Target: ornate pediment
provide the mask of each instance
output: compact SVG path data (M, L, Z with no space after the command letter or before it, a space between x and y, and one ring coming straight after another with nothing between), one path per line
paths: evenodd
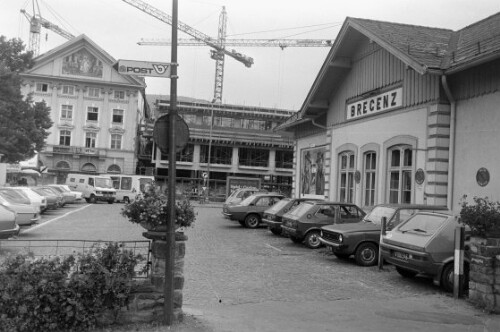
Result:
M68 55L63 58L62 71L63 75L79 76L90 77L94 77L103 78L103 62L84 48Z
M90 123L83 126L83 130L88 131L96 132L100 131L100 127L99 126L95 124Z
M114 127L109 128L109 132L112 134L122 134L122 136L125 132L126 131L122 128L117 126L112 126Z

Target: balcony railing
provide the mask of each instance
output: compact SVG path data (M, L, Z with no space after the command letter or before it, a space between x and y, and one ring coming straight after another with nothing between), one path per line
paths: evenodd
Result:
M95 148L80 147L70 146L56 145L52 147L52 151L56 153L78 154L93 155L98 155L99 153L99 149Z

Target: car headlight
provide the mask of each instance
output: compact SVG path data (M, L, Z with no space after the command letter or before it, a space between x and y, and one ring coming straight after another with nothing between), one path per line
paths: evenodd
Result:
M339 242L343 242L343 237L340 233L339 235L338 239L339 237Z

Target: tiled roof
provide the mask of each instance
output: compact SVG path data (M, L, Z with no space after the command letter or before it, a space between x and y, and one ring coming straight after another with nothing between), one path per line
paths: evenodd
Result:
M420 26L370 20L366 19L352 18L347 19L350 20L377 36L397 49L401 52L406 54L422 65L431 68L440 68L443 59L447 52L449 41L454 31L447 29L435 28Z
M493 15L466 27L456 32L457 36L456 47L450 53L450 67L452 67L473 61L479 58L500 52L500 12Z

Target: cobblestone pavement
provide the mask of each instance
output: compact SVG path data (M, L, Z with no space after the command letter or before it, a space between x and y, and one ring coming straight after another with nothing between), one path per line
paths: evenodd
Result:
M356 265L353 259L347 261L339 260L325 248L314 250L293 243L289 239L274 235L265 228L252 230L241 227L239 223L223 219L220 207L197 207L198 215L195 227L187 230L188 240L186 250L184 300L185 311L201 315L210 321L217 331L276 331L286 327L287 331L316 330L309 325L302 326L301 322L315 322L317 330L334 331L332 322L342 320L353 332L359 329L378 331L402 328L420 330L423 322L431 325L431 330L447 330L458 323L467 331L486 331L488 326L496 323L496 316L485 315L471 306L464 300L456 300L433 285L431 280L422 278L404 279L388 264L382 272L376 267L361 267ZM362 320L363 310L385 322L377 328ZM386 325L391 321L405 322L405 325ZM445 329L435 329L441 322L446 322ZM359 325L351 323L357 320ZM332 317L339 314L336 320Z

